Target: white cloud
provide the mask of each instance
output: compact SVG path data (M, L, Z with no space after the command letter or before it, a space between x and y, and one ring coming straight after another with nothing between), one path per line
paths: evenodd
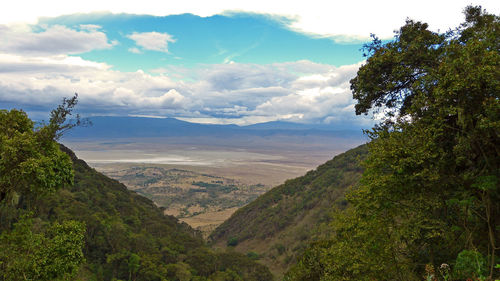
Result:
M91 24L81 24L79 25L80 29L85 30L93 31L103 28L99 25Z
M105 33L97 30L95 25L93 30L87 26L80 31L68 28L64 26L56 25L44 28L43 30L36 32L28 25L0 25L0 38L2 38L0 46L0 52L15 54L32 55L49 55L72 54L82 53L97 49L104 49L111 48L115 43L109 42Z
M365 122L363 118L354 117L353 102L349 86L349 80L354 77L360 64L337 67L305 61L279 63L264 65L235 63L235 64L204 65L194 69L184 69L180 67L169 69L162 69L160 75L151 75L142 71L130 72L122 72L114 70L107 64L88 61L77 57L63 55L43 57L3 54L0 58L0 104L31 108L43 108L48 111L60 102L61 98L78 91L80 99L79 109L83 114L110 115L147 115L177 117L192 121L207 122L245 124L278 120L321 123L336 122L354 124Z
M176 42L172 35L165 33L153 32L149 32L139 33L135 32L126 36L135 41L136 45L141 47L145 50L150 50L164 52L168 52L168 44L169 42L173 43ZM132 53L138 48L133 48Z
M143 53L137 48L135 47L131 47L133 48L129 48L128 51L132 53L139 54Z
M251 1L217 0L208 1L194 0L160 2L153 0L131 1L112 1L90 0L80 2L61 0L31 1L27 0L18 0L9 3L8 8L0 9L0 21L4 23L19 22L28 22L35 23L38 17L78 13L87 13L99 11L109 11L113 13L146 14L158 16L163 16L175 14L190 13L201 16L210 16L230 11L262 13L283 16L289 19L284 23L293 29L319 36L331 36L340 41L351 41L357 38L367 39L370 33L374 33L384 38L392 37L392 31L403 25L407 17L428 22L433 30L445 31L463 21L462 10L467 5L481 5L493 14L500 14L500 0L461 0L445 1L423 0L419 1L405 0L366 1L362 0L338 1L311 0L307 1L279 1L257 0Z

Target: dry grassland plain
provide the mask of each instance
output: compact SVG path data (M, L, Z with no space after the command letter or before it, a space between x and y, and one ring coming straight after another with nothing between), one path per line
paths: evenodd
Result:
M101 172L124 183L127 187L150 198L158 205L165 208L165 213L175 216L206 234L229 217L232 213L264 192L288 179L300 176L336 155L367 141L360 133L359 136L324 136L320 135L288 136L275 135L267 137L250 136L225 138L211 137L177 137L118 139L66 139L62 142L73 150L79 158L83 159L91 166Z

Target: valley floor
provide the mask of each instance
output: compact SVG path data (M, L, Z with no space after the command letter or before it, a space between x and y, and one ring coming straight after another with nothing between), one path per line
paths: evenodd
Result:
M165 208L165 213L176 217L207 234L229 217L240 207L248 203L264 192L288 179L300 176L336 155L363 142L363 137L303 136L283 136L276 135L268 137L238 137L226 138L204 137L191 137L116 139L67 139L63 143L75 151L77 155L97 170L125 184L129 188L151 199L159 206Z

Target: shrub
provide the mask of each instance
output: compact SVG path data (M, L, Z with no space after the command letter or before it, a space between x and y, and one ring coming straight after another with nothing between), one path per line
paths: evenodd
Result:
M458 254L455 265L453 271L454 277L458 279L479 278L486 275L487 262L484 256L480 253L474 250L464 250Z
M233 247L237 245L238 245L238 238L234 237L230 237L232 238L229 238L227 242L227 246Z

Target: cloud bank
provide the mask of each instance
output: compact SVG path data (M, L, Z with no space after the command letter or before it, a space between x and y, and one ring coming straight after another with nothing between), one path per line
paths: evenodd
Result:
M25 56L18 54L2 54L0 58L0 103L19 107L38 108L48 111L63 99L78 91L80 100L79 110L86 115L146 115L176 117L198 122L249 124L268 121L281 120L312 123L351 122L359 125L367 120L355 117L349 84L349 80L354 77L360 64L337 67L305 61L261 65L236 63L230 64L202 65L195 68L172 67L162 70L160 74L153 75L140 70L135 72L123 72L114 70L106 63L98 63L64 55L59 55L47 57Z
M349 80L355 76L361 63L337 67L305 60L265 64L244 63L198 64L193 67L167 65L162 68L139 70L134 72L118 71L108 64L83 58L74 54L112 48L119 43L108 39L101 26L93 24L79 24L70 27L58 25L48 26L0 25L0 38L4 39L0 47L0 108L22 108L47 113L59 103L63 97L68 97L77 91L80 100L79 111L85 115L131 115L175 117L195 122L230 123L243 125L278 120L311 123L351 124L358 127L370 120L354 116L354 104L349 87ZM126 33L121 36L135 41L135 47L129 48L130 52L140 53L144 50L168 52L169 43L176 42L170 34L151 31Z
M106 34L98 30L99 26L83 26L82 30L71 29L67 27L59 25L50 26L45 28L41 27L41 30L33 30L33 27L26 25L0 25L0 38L2 38L0 46L0 52L7 53L12 53L28 55L47 55L74 54L86 52L97 49L105 49L110 48L116 43L108 41Z

